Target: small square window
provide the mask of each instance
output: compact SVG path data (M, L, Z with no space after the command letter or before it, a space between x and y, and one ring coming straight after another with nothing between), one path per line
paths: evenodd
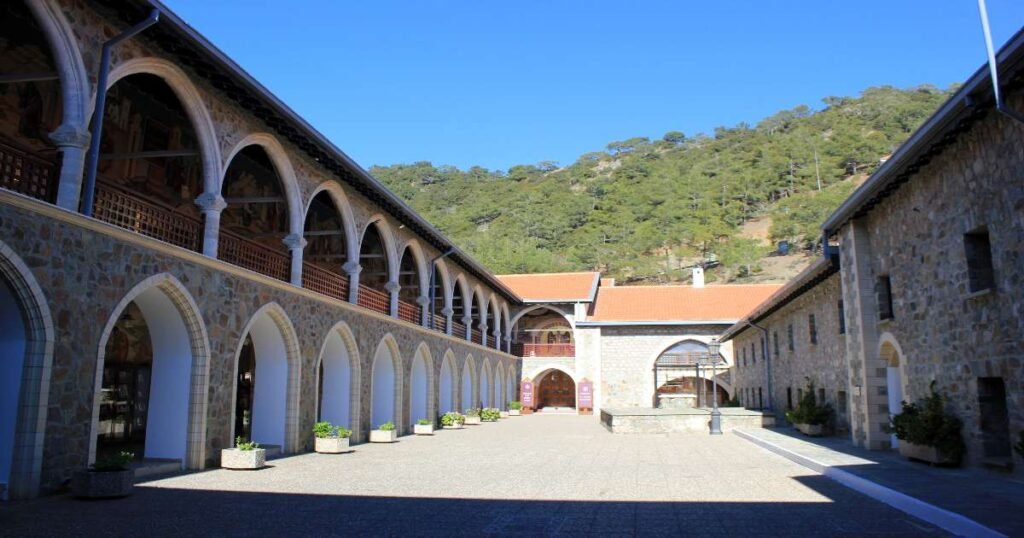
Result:
M988 230L984 228L964 235L964 243L969 281L969 292L976 292L995 288L995 283L990 240Z

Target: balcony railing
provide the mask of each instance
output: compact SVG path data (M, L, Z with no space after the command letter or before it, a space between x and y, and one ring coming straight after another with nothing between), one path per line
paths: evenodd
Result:
M433 329L442 333L446 332L446 319L443 315L433 314ZM461 337L461 335L455 335Z
M202 224L199 219L179 213L170 208L155 202L145 200L110 182L101 181L96 184L94 211L93 215L96 219L193 251L199 251L201 246Z
M218 258L227 262L286 282L290 280L290 258L288 254L274 250L261 244L244 238L232 232L221 229L219 239Z
M545 343L512 343L512 353L517 356L524 357L575 357L575 343L569 343L547 344Z
M303 287L343 301L348 301L349 287L349 281L348 277L325 269L308 262L303 263L303 277L302 279Z
M387 293L379 291L362 284L359 284L358 305L383 314L388 315L390 310L390 297Z
M58 170L56 162L33 155L27 152L6 144L0 143L0 188L11 190L52 204L56 199Z
M466 334L466 329L465 325L459 322L452 320L452 335L460 339L464 339Z
M420 323L420 307L401 300L398 303L398 314L400 319L419 325Z
M471 334L471 341L478 344L482 343L482 333L477 329L472 329Z

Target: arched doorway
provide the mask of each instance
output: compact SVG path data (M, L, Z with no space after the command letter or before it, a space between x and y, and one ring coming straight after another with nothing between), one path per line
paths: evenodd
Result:
M399 286L399 299L398 312L400 318L411 323L420 324L422 319L421 314L421 308L418 301L422 294L421 290L419 266L412 247L406 247L401 257L398 280Z
M234 437L254 441L269 447L277 447L284 451L293 451L297 442L297 433L288 430L289 416L296 414L297 386L297 373L291 365L297 361L298 348L293 329L282 311L274 304L260 310L250 322L246 330L238 353L235 400Z
M421 345L414 357L411 367L409 388L410 392L410 411L409 420L410 426L420 419L434 420L430 398L430 383L432 364L426 345Z
M63 116L63 102L56 64L42 28L22 0L0 3L0 73L14 76L16 81L0 83L0 161L6 165L0 172L0 187L50 202L56 201L59 160L56 147L49 137L61 124Z
M97 371L96 422L92 425L95 442L93 460L101 460L121 452L132 452L136 459L174 460L191 467L201 466L202 434L189 433L203 431L200 427L190 427L190 423L201 420L207 359L206 343L197 309L177 282L167 275L159 275L140 284L119 305L103 333ZM194 405L201 415L190 414L190 405ZM189 455L189 450L201 452Z
M27 347L28 335L23 308L12 286L0 275L0 355L4 360L0 361L0 483L6 485L11 483L19 398Z
M505 396L504 365L499 362L495 372L494 387L494 402L493 406L505 411L507 403Z
M492 373L489 361L484 359L481 372L479 385L480 389L479 399L481 407L493 407L491 389Z
M693 339L687 339L673 345L659 355L654 364L654 379L655 383L654 406L661 408L685 408L710 407L716 390L711 379L712 369L700 366L699 361L705 360L710 354L706 343ZM726 391L719 385L717 392L720 406L727 400ZM724 368L719 368L718 373L722 372Z
M449 351L445 356L441 366L439 384L439 401L440 413L446 413L456 410L454 403L455 393L454 374L455 362L454 357Z
M534 382L536 394L536 409L541 410L555 411L560 410L576 409L576 385L571 376L558 369L548 369L536 376Z
M883 341L880 347L880 357L886 364L886 379L887 401L890 417L902 412L903 390L903 382L901 353L893 341ZM899 441L895 434L890 434L891 448L895 449L899 447Z
M477 401L474 397L474 362L472 357L467 357L461 373L461 402L462 411L464 412L477 406Z
M359 276L358 304L381 313L390 314L390 293L387 289L387 284L389 280L389 270L386 246L378 224L374 222L367 226L360 244L360 263L361 269Z
M341 425L355 430L355 415L352 408L352 402L357 400L354 396L356 384L354 381L358 380L358 358L353 358L354 341L346 328L337 328L329 332L322 349L319 371L319 389L318 418L322 421L328 421L336 425Z
M371 375L372 398L371 413L371 428L376 428L386 422L398 423L395 403L396 399L397 369L400 359L397 354L397 347L388 337L378 345L374 358Z
M349 301L349 294L347 276L343 268L347 261L346 233L341 214L329 191L323 190L314 196L307 211L304 227L304 237L307 242L303 255L303 286L315 290L343 301Z

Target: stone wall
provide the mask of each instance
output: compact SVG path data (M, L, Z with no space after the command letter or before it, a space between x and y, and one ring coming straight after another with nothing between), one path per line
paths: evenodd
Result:
M364 438L370 425L372 359L378 346L389 334L397 344L401 360L398 391L402 403L397 414L400 427L409 427L408 374L414 354L422 344L429 348L434 376L430 396L435 402L442 359L449 350L455 357L454 387L460 386L459 374L467 357L474 357L478 370L486 359L494 372L499 362L518 379L521 373L517 358L280 282L17 195L0 192L0 238L31 269L30 277L39 283L52 313L55 337L42 463L44 492L60 485L73 470L87 466L89 458L97 365L102 330L118 313L114 309L136 285L159 274L172 276L195 304L208 337L209 363L204 460L214 464L221 448L230 446L237 350L245 336L242 332L256 312L268 304L278 304L296 336L299 387L296 396L295 450L311 449L310 429L316 418L316 367L325 338L338 322L345 322L351 330L358 351L360 383L356 440Z
M775 355L774 342L769 342L771 357L771 384L768 383L768 365L761 348L762 331L754 328L747 328L733 339L733 381L741 401L747 407L758 407L757 390L762 389L764 407L768 405L768 391L771 386L772 407L780 420L784 419L783 412L791 405L796 406L799 390L804 390L809 382L813 382L816 389L825 389L825 401L835 409L836 432L846 432L850 429L849 414L849 395L845 354L845 335L840 334L839 323L840 278L838 274L833 274L756 324L767 329L771 340L777 332L779 339L779 353ZM817 343L812 344L808 321L810 314L814 315ZM794 351L788 351L788 328L793 325Z

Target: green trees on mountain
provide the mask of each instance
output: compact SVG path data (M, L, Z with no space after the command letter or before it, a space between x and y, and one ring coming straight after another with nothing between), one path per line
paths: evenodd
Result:
M604 151L588 153L566 167L547 161L532 165L517 165L504 172L475 167L465 171L424 162L371 168L373 174L492 271L500 273L596 269L625 281L669 282L687 277L686 267L707 259L718 260L729 276L743 276L756 270L759 259L773 249L739 234L742 225L753 218L771 218L770 240L787 240L799 248L812 248L819 239L818 224L853 191L853 180L866 176L947 98L952 91L922 86L908 89L888 87L868 88L858 97L827 97L818 111L803 105L779 112L755 124L716 128L714 134L689 136L674 130L655 140L640 136L610 143Z

